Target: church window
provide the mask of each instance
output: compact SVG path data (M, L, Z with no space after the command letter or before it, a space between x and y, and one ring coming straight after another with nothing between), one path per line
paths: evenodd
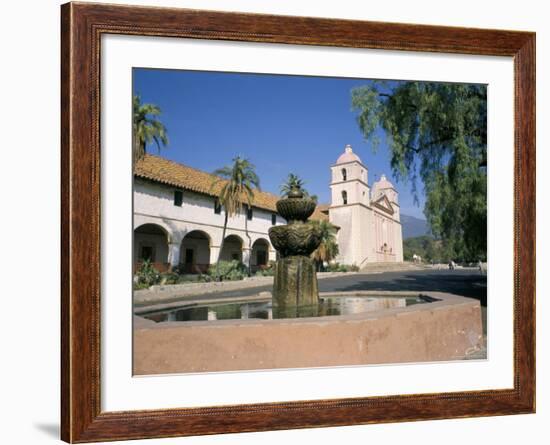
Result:
M343 181L346 181L347 179L347 172L345 168L344 168L341 170L342 174Z
M221 211L222 207L218 199L216 199L214 203L214 210L215 214L221 214Z
M271 221L272 225L276 225L276 222L277 216L274 212L271 216Z
M247 218L248 220L252 220L253 218L253 209L251 207L247 207Z
M347 199L347 193L346 191L342 191L342 196L343 204L346 205L347 205L348 200Z

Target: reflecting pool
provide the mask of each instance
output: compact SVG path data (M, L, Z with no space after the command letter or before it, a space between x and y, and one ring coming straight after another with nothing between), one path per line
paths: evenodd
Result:
M321 297L319 304L315 305L287 308L273 307L271 301L233 302L201 305L197 304L184 306L168 310L139 314L143 317L156 322L177 321L181 322L194 321L241 319L277 319L347 315L396 308L402 308L408 306L433 302L436 299L423 295L415 296L394 296L390 297L382 296L339 296Z

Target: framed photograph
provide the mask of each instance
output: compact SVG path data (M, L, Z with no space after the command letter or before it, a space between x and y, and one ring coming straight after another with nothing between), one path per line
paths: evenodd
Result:
M62 185L62 316L61 437L71 443L527 413L535 412L535 33L524 32L68 2L62 6Z

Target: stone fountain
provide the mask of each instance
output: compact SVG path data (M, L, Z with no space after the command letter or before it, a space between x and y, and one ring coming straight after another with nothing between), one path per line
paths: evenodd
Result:
M315 210L316 204L314 200L304 196L303 190L298 187L293 187L286 197L276 203L278 213L287 220L288 224L272 227L269 231L269 236L274 247L279 252L280 258L276 261L272 299L272 306L284 309L288 309L290 313L296 307L296 315L300 315L300 308L312 308L318 304L319 296L315 263L310 257L311 253L318 247L321 241L321 233L317 226L307 223L308 219Z
M278 313L277 317L245 319L241 318L217 323L210 318L210 308L204 321L193 321L189 324L168 319L166 323L143 319L134 322L134 373L139 375L194 372L376 364L464 359L471 351L477 351L482 344L483 334L480 302L476 300L439 292L428 292L422 296L412 291L357 291L322 294L320 304L315 264L310 255L320 245L321 235L318 227L307 222L315 208L315 202L305 196L300 188L294 187L286 198L277 201L277 210L287 221L288 225L274 226L268 231L271 241L281 258L276 262L272 303L272 313ZM335 316L325 316L323 302L327 298L350 300L346 303L349 310ZM406 298L419 299L426 304L407 305ZM200 304L200 300L194 302L186 301L190 308Z

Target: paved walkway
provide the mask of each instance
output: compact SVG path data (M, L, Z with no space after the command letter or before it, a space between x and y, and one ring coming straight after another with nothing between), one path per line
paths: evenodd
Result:
M134 303L138 305L147 304L158 303L193 297L212 297L212 295L233 296L253 295L263 291L271 291L273 284L273 276L265 277L251 277L244 280L213 282L193 282L175 285L155 285L148 289L138 290L134 291ZM325 272L317 274L319 281L329 278L341 277L351 273L335 272Z
M341 273L330 276L320 277L319 282L319 291L324 292L353 291L358 290L405 291L435 291L446 292L477 299L481 302L482 307L487 305L486 276L472 269L462 269L453 271L424 269L425 270L415 270L377 273ZM209 299L213 297L226 299L272 291L272 277L263 277L263 280L244 282L226 282L229 286L220 286L216 288L210 288L207 293L198 289L186 293L172 290L160 293L157 298L152 297L142 291L135 292L136 296L134 300L135 304L139 306L160 302L167 302L190 298L197 299ZM247 283L245 287L241 285Z

